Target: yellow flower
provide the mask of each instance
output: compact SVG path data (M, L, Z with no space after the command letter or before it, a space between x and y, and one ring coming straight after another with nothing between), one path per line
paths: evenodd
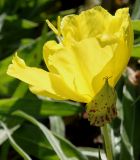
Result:
M129 60L133 42L132 32L128 10L128 8L125 8L117 10L114 16L110 14L104 9L99 6L86 11L84 11L79 15L73 15L65 16L60 23L60 17L58 23L58 31L48 20L47 22L50 27L58 35L62 42L50 41L46 42L43 48L43 56L49 72L44 70L32 67L27 66L23 60L16 55L13 59L12 64L10 64L7 73L11 76L15 77L29 84L29 87L32 92L38 95L46 96L60 100L66 100L68 99L80 102L88 103L91 102L102 89L106 83L104 83L104 78L109 76L109 86L113 88L120 77Z

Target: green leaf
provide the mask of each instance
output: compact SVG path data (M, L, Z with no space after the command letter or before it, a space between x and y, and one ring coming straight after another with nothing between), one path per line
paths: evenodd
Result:
M6 14L4 13L0 15L0 32L1 32L4 22L4 20L6 16Z
M140 136L139 123L138 123L140 120L140 110L139 105L140 107L140 102L139 89L138 89L130 83L127 82L123 89L123 102L122 100L123 106L123 123L121 123L121 149L120 160L128 159L126 160L138 159L139 157L140 146L139 144L140 140Z
M124 127L123 126L122 124L121 129L121 136L123 145L125 146L129 154L129 157L132 157L129 159L134 160L134 156L133 147L131 143L130 144L130 140L126 132Z
M79 160L87 160L89 159L85 156L84 155L81 151L80 153L80 150L72 144L66 139L54 133L55 137L59 140L61 146L65 152L69 157L73 157L72 156L77 158ZM73 158L72 160L74 160Z
M39 122L34 118L21 111L16 111L12 114L15 115L19 116L23 118L24 118L32 123L38 127L39 127L42 132L53 148L55 152L56 152L58 156L61 160L65 160L65 159L67 160L72 158L72 159L75 157L68 158L67 156L63 151L58 140L48 129L49 128L46 128L43 124ZM86 160L86 159L83 155L82 158L79 160Z
M0 159L3 160L7 160L8 158L8 153L10 148L10 144L8 140L7 142L6 142L2 145L1 146L0 155Z
M132 57L140 58L140 44L136 44L138 45L134 45L132 52Z
M4 143L7 139L8 138L7 133L5 130L5 129L0 128L0 145ZM15 126L13 128L9 129L9 134L12 135L19 127L19 125Z
M140 20L132 20L132 26L134 31L140 31Z
M5 115L15 111L18 109L23 111L34 116L46 116L53 115L64 116L68 116L80 113L84 110L83 109L80 105L81 104L73 103L67 103L62 101L58 102L53 101L41 100L40 100L36 98L8 98L6 99L0 99L0 114Z
M48 159L49 160L59 160L59 159L56 155L53 149L50 145L49 143L42 133L39 129L38 127L26 123L26 124L21 126L16 132L15 131L13 136L14 138L17 142L29 155L33 155L33 156L38 158L39 159L44 160ZM82 154L80 153L78 149L65 139L55 134L54 134L57 138L58 139L61 146L65 153L66 153L68 157L75 157L79 160L83 160ZM33 147L30 147L31 146Z
M136 0L134 6L132 13L132 17L131 15L132 19L140 19L140 11L139 7L140 5L140 1L138 0Z
M133 157L132 153L131 148L129 148L127 147L133 145L131 144L132 140L131 138L133 137L132 132L133 128L132 124L132 120L134 115L133 114L134 110L132 109L135 109L131 106L134 100L134 97L132 97L132 93L129 92L127 87L125 85L123 89L123 95L124 93L122 101L123 105L123 111L122 109L123 115L123 123L121 123L121 141L120 160L122 160L126 158L126 159L131 160ZM126 144L130 144L131 145L126 145Z
M18 145L14 140L12 137L10 132L9 131L9 130L5 124L1 121L0 120L0 124L4 129L7 135L10 142L10 143L17 152L26 160L31 160L31 158L24 152L22 148L21 149L19 145L18 147Z
M26 19L22 19L21 23L23 24L21 24L23 28L28 29L37 27L39 25L37 23L30 21Z
M102 160L101 155L100 147L99 146L98 153L98 160Z
M43 134L38 127L35 126L31 124L24 124L15 132L14 132L13 136L15 140L28 154L41 160L59 160L59 159L55 153L53 149L50 145L46 138L45 138Z
M58 116L49 116L50 123L50 127L51 131L59 135L64 137L65 135L65 126L64 122L62 118Z
M0 9L4 6L5 0L1 0L0 3Z
M1 61L0 62L0 96L4 96L11 95L15 89L14 86L15 86L13 82L13 78L7 75L6 72L7 69L9 64L11 63L12 57L12 56L9 57Z
M102 157L103 160L107 160L106 157L106 156L103 150L101 148L100 151L98 150L100 149L95 148L85 147L81 147L79 148L81 152L89 158L89 160L91 159L92 160L96 159L94 160L99 160L99 152L100 152L100 160Z

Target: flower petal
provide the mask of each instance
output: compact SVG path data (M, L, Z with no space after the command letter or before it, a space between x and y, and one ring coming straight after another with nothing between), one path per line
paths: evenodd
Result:
M16 55L13 59L12 62L12 63L9 67L7 72L8 74L9 75L17 78L29 84L30 86L31 91L36 94L46 96L60 100L68 99L72 99L72 100L85 102L89 101L86 96L79 95L71 90L64 82L62 78L58 75L44 71L44 70L32 67L28 67L23 60Z
M107 27L105 32L111 35L112 34L117 33L115 32L119 32L123 29L127 29L125 28L128 27L129 19L129 9L127 8L121 8L123 9L118 9L115 14L110 20L108 24L108 27Z
M75 90L75 92L81 93L93 97L94 93L92 89L92 81L93 77L97 75L113 56L113 46L109 46L101 47L99 42L94 38L90 38L84 40L80 42L75 43L74 45L69 48L56 43L54 41L48 42L44 45L43 53L45 61L49 70L54 73L60 74L68 85Z
M74 40L79 41L86 38L94 37L99 34L103 33L106 28L108 25L109 19L112 17L106 10L99 6L97 6L89 10L85 11L84 11L79 15L70 15L66 16L62 19L61 26L61 31L65 42L65 39L69 41Z
M95 77L94 76L93 83L93 87L96 94L99 91L103 85L104 81L103 80L104 77L110 77L109 82L110 85L114 87L121 76L125 68L126 67L130 57L133 45L133 33L131 23L129 19L128 15L127 13L127 18L124 22L122 29L119 33L119 41L115 50L114 49L114 54L112 58L106 65L99 74ZM97 84L98 82L98 86Z

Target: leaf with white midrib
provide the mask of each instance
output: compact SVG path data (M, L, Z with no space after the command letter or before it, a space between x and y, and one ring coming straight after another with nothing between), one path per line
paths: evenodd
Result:
M43 124L39 122L34 118L29 115L28 115L25 113L21 111L16 111L12 114L15 115L19 116L23 118L24 118L40 128L44 135L47 139L53 148L56 153L60 159L61 160L67 160L72 158L67 157L62 150L60 146L58 141L49 130L48 128L43 125Z
M19 146L18 145L14 140L11 135L8 128L7 127L1 120L0 123L0 124L4 129L9 139L10 143L15 150L25 159L23 160L32 160L28 155L25 151L24 153L24 150Z

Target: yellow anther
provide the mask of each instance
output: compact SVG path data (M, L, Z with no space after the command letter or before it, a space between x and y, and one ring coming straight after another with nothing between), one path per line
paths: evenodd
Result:
M61 23L61 17L59 15L57 18L57 23L58 35L60 38L61 34L61 27L60 29Z

